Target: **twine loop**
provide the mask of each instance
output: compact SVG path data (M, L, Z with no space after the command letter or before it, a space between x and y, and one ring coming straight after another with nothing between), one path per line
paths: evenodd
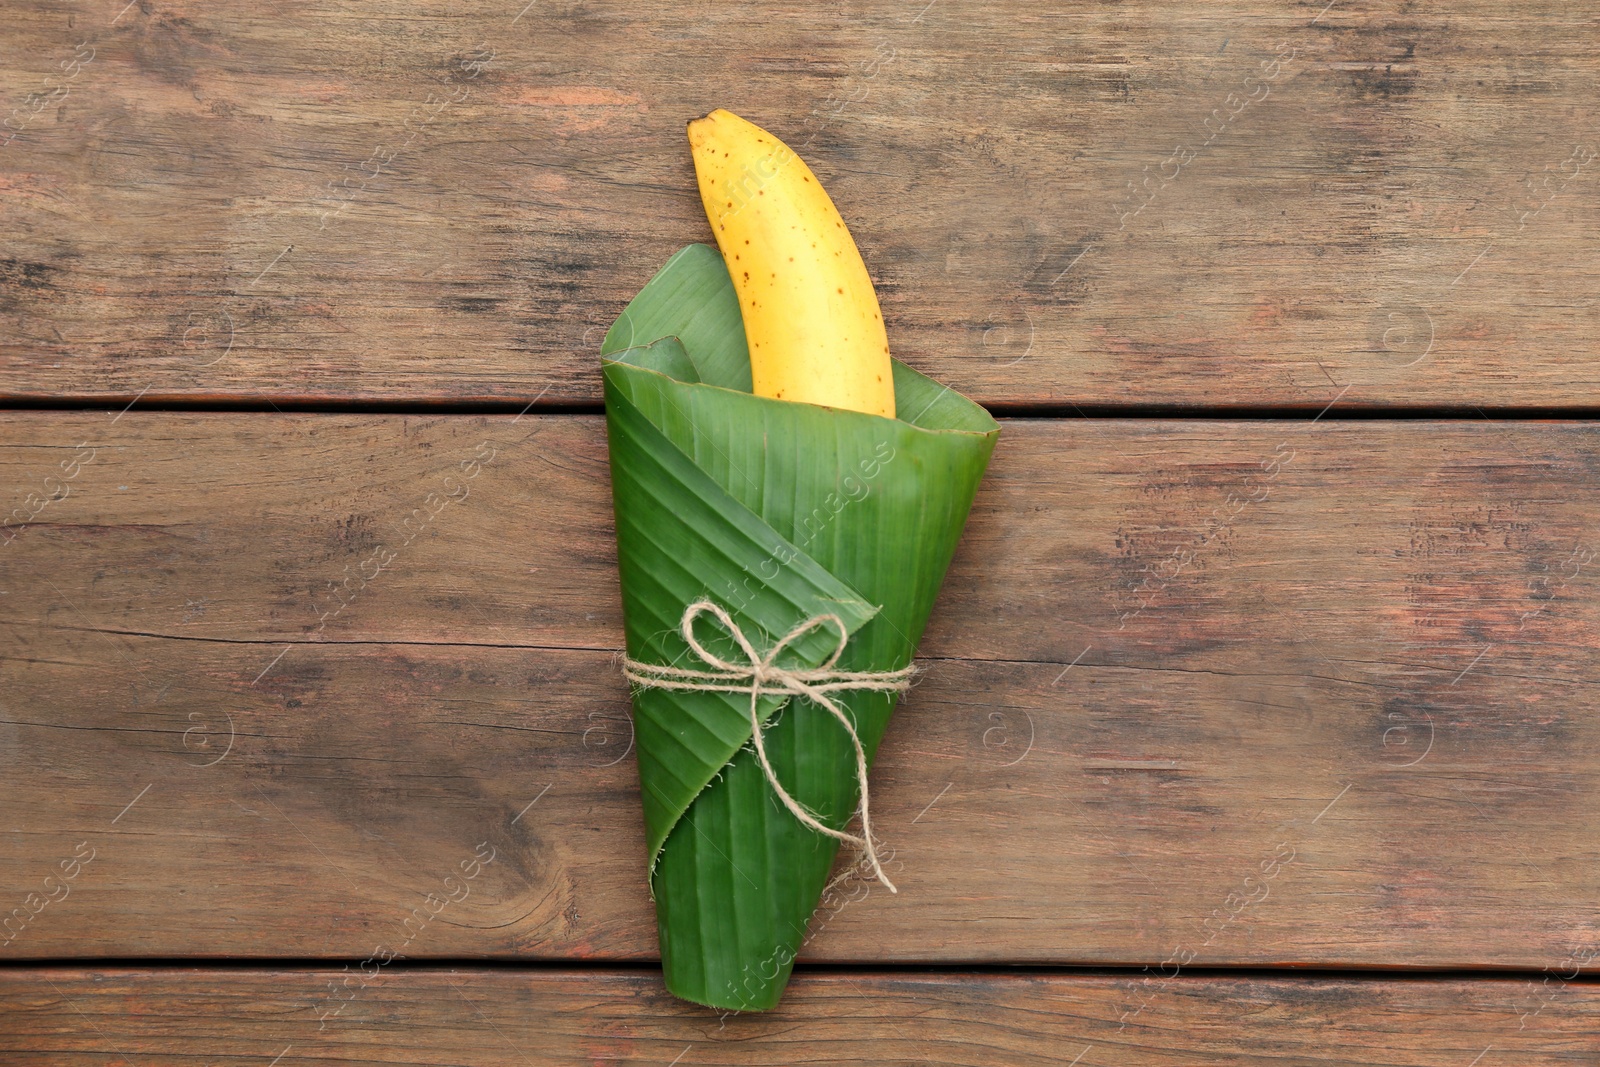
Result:
M885 672L847 671L835 669L850 636L840 616L832 613L819 614L801 622L762 655L725 610L707 599L687 605L679 629L688 647L708 669L655 665L624 657L624 676L640 687L697 692L748 692L754 751L770 785L790 812L807 827L860 849L877 879L892 892L898 892L879 862L870 826L868 772L864 749L852 721L828 694L850 690L901 692L909 687L914 667ZM780 784L766 754L757 702L764 692L806 697L828 711L846 728L854 747L860 795L861 836L828 828ZM815 668L785 668L776 664L779 655L807 634L830 624L838 631L838 643L830 655ZM710 614L734 640L747 662L728 661L706 649L693 632L693 623L703 614Z

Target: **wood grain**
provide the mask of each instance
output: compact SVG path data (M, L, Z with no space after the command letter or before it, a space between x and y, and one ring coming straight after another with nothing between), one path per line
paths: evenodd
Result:
M1457 1067L1470 1063L1590 1064L1600 1052L1600 988L1582 980L1546 986L1526 979L1156 978L1021 973L972 975L815 971L797 973L783 1004L767 1014L726 1015L672 999L652 973L606 970L388 969L357 982L338 969L145 970L19 969L0 973L0 1042L31 1064L53 1067L121 1062L202 1062L219 1066L445 1063L474 1067L625 1063L667 1065L842 1063L1155 1067L1181 1064Z
M1600 68L1588 14L1556 0L1472 0L1434 11L1396 0L1239 0L1178 3L779 2L689 9L661 0L466 1L442 10L391 1L278 4L271 19L241 1L7 0L0 98L10 110L0 158L0 365L8 398L598 401L597 347L602 330L671 250L707 238L682 129L687 118L727 105L800 146L849 219L878 285L896 354L984 403L1237 405L1595 405L1600 389L1591 348L1600 320L1595 118L1584 104Z
M809 960L1592 968L1600 887L1600 724L1594 714L1600 622L1593 495L1600 431L1585 424L1154 422L1010 420L920 653L925 675L895 718L873 776L875 826L892 850L896 898L855 885L824 903L804 952ZM0 884L28 919L6 930L6 957L364 957L381 945L409 956L648 960L656 953L627 716L602 422L596 418L14 412L0 423L0 482L33 521L0 531ZM460 883L478 849L495 859Z

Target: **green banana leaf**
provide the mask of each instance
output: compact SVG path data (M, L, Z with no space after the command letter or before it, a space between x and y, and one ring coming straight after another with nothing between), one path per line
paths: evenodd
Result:
M983 408L895 361L896 419L754 396L738 300L719 252L692 244L671 257L622 313L601 347L627 653L636 661L701 668L678 630L686 605L705 598L721 605L762 653L802 621L820 614L837 614L849 635L839 670L888 672L910 664L1000 430ZM639 688L633 696L637 756L665 983L675 996L718 1008L759 1011L777 1004L835 859L839 842L804 825L781 804L753 753L748 695ZM830 828L845 829L860 802L853 747L844 727L819 705L765 694L757 708L769 761L786 790ZM871 761L896 701L894 693L850 691L839 699ZM781 664L815 668L837 647L838 633L820 627L789 647ZM694 632L708 650L732 662L745 659L715 623L703 619Z

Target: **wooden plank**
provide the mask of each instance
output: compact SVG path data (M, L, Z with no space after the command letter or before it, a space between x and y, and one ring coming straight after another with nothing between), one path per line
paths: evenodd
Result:
M0 972L0 1037L10 1051L37 1065L172 1062L288 1067L333 1061L351 1065L446 1063L482 1067L613 1063L676 1065L847 1063L1157 1067L1182 1064L1460 1067L1469 1063L1591 1064L1600 1051L1600 990L1591 982L1529 979L1125 977L1050 974L934 974L832 971L798 972L778 1009L766 1014L726 1015L666 996L655 974L637 971L430 969L421 970L147 969L19 969Z
M897 897L855 886L824 903L805 951L808 960L1548 967L1593 948L1600 886L1600 720L1593 714L1600 615L1594 560L1600 430L1584 423L1009 421L921 652L926 673L893 723L874 774L874 823L893 853ZM656 951L628 726L601 419L132 413L13 413L0 420L0 481L32 524L0 531L0 682L0 886L31 914L2 947L10 958L214 955L362 958L380 943L410 955L650 960ZM479 848L495 857L461 895L461 871Z
M880 288L892 342L901 357L988 404L1278 404L1593 405L1600 393L1589 350L1600 323L1594 123L1584 104L1600 69L1588 14L1556 0L1470 0L1435 12L1396 0L1061 3L1056 1L820 4L799 0L687 10L666 0L537 3L478 0L427 9L396 1L280 4L269 21L249 2L10 1L0 91L11 110L0 160L0 222L9 238L0 276L0 361L6 397L598 401L597 349L602 330L672 249L711 237L697 202L682 124L718 104L739 110L800 145L849 218Z

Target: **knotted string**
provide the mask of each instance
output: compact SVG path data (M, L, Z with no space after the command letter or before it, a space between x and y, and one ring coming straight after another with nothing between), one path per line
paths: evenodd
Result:
M850 636L838 614L821 614L801 622L762 656L725 610L707 599L686 606L679 630L690 649L709 670L651 664L624 657L624 674L631 682L646 688L702 692L748 692L754 751L770 785L790 812L807 827L859 848L878 880L892 892L898 892L878 861L870 824L867 761L858 733L846 713L826 694L848 690L903 691L909 686L914 667L884 672L848 671L834 669ZM827 827L781 786L765 752L758 703L763 692L804 696L827 710L846 728L854 747L860 793L861 837ZM815 668L784 668L775 663L782 652L809 632L830 623L838 630L839 640L833 652ZM693 632L693 622L702 614L711 614L735 641L747 659L746 663L729 662L705 648Z

